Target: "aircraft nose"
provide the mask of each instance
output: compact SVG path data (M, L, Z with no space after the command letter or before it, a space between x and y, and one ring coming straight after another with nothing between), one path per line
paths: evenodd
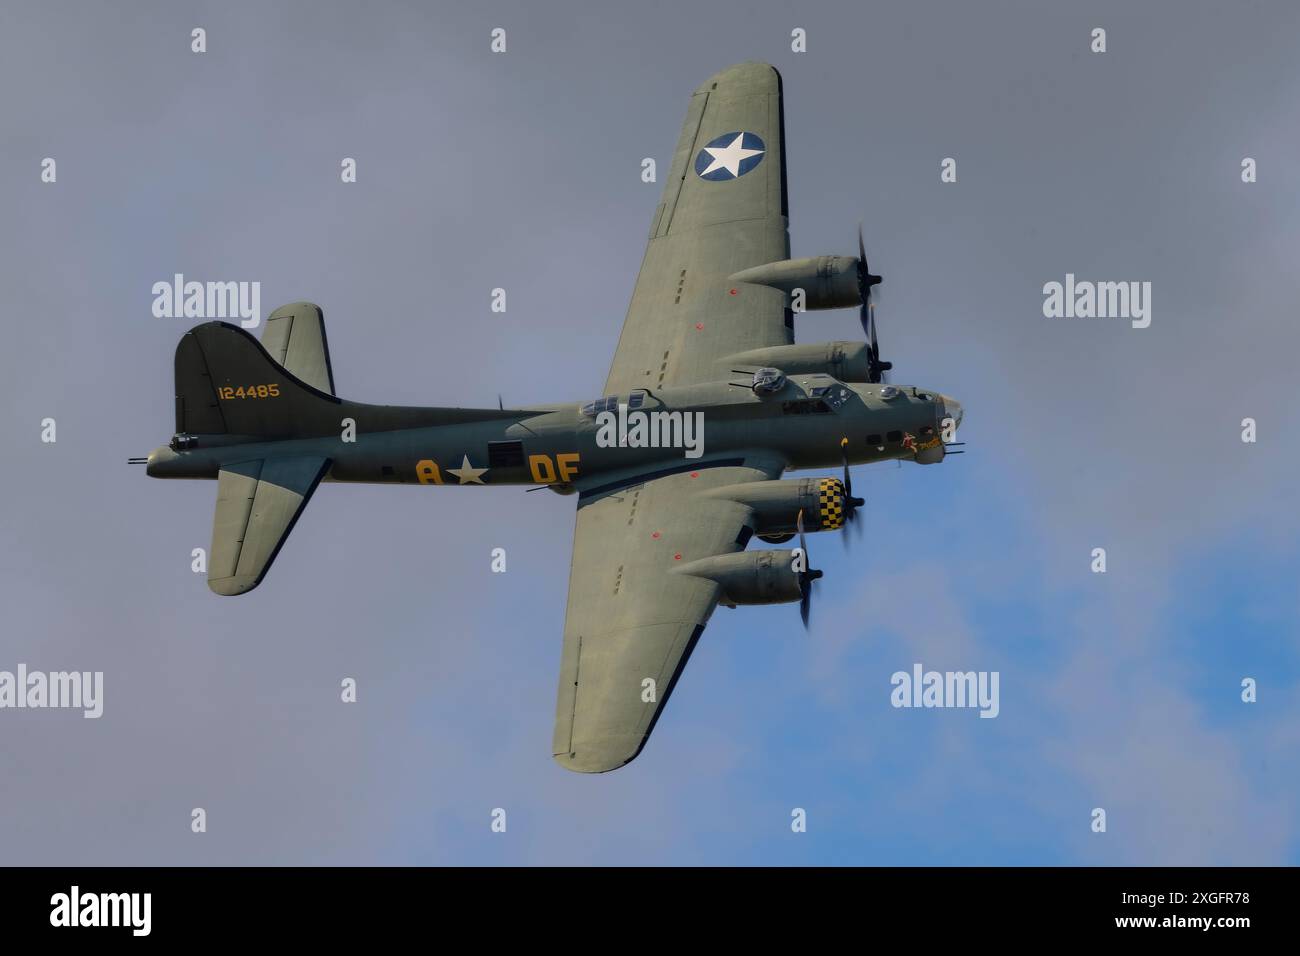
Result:
M953 419L955 427L961 426L964 411L960 402L949 396L942 396L945 412L945 416Z

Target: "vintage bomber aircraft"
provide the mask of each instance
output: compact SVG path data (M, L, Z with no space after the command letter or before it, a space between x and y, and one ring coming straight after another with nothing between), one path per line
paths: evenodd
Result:
M770 65L745 62L714 75L692 96L662 199L654 212L647 249L601 401L508 409L376 406L341 400L336 395L321 310L308 302L281 307L268 318L261 343L235 325L202 323L183 336L175 356L176 435L142 461L152 477L216 478L218 492L207 583L219 595L238 595L258 586L319 481L546 486L576 497L577 513L553 743L554 758L570 771L603 772L625 765L641 752L715 606L800 602L805 620L813 579L802 550L745 550L752 536L778 544L801 532L841 528L864 502L851 495L848 465L890 459L942 461L962 413L959 403L935 390L887 385L869 297L875 283L859 241L859 256L789 259L781 77ZM703 413L703 454L687 459L681 449L600 442L598 417L622 404L630 412ZM794 345L792 305L809 309L859 307L866 341ZM784 471L839 466L845 478L782 479Z

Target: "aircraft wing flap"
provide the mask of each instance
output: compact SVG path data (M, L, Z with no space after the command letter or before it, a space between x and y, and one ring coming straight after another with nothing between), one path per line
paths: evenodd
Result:
M208 574L208 586L218 595L236 595L251 590L259 584L330 464L329 459L320 457L296 457L256 460L227 464L220 470Z

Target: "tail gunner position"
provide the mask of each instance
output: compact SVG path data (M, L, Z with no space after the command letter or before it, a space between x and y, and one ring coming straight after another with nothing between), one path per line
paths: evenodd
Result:
M175 358L176 435L142 461L151 477L218 480L208 583L216 594L237 595L257 587L320 481L455 485L529 485L576 495L577 519L552 752L566 769L593 772L616 769L639 754L715 606L798 602L806 625L815 571L807 563L803 532L840 529L864 503L851 492L849 465L892 459L936 464L952 451L963 410L954 399L928 388L887 384L889 365L880 355L870 290L882 280L869 272L860 230L858 255L789 259L781 78L766 64L745 63L714 75L693 95L605 390L599 401L505 409L381 406L337 398L321 310L308 302L285 306L270 315L260 343L241 328L221 322L200 324L182 337ZM793 343L793 316L798 309L859 308L865 342ZM843 477L782 478L787 470L842 468ZM752 537L779 544L800 534L800 549L745 549Z

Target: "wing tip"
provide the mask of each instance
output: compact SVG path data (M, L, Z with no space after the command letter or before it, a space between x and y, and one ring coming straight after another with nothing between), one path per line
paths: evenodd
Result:
M217 595L226 596L234 596L248 592L257 587L262 578L253 579L247 576L232 576L219 578L209 578L207 583L210 590Z
M764 93L780 92L782 82L781 74L776 67L761 61L745 61L727 67L713 75L697 89L696 93L712 93L735 92L744 88L743 92Z
M564 769L577 773L596 774L610 772L621 768L636 759L643 749L649 734L630 737L609 738L578 747L568 752L553 754L553 759Z
M316 303L305 300L301 300L283 305L277 308L267 317L267 321L295 316L300 311L314 310L323 320L323 310Z

